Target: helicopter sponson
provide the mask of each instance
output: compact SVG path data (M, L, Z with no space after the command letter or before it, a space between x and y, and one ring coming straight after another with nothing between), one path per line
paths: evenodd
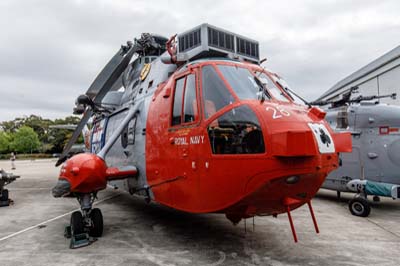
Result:
M78 101L84 108L83 125L92 118L90 153L76 155L66 161L61 170L58 184L53 191L56 197L68 194L77 195L83 207L84 197L105 188L107 182L152 201L180 210L193 213L223 213L235 224L242 219L258 215L276 215L287 212L291 222L290 211L308 203L315 224L310 200L319 189L327 174L338 167L338 152L351 152L351 138L348 132L333 132L324 119L326 113L319 108L297 103L280 76L261 67L258 58L258 42L206 24L172 38L163 44L166 50L159 55L137 52L138 57L119 73L123 76L124 90L108 92L100 99L89 95ZM127 53L138 47L135 43L128 49Z

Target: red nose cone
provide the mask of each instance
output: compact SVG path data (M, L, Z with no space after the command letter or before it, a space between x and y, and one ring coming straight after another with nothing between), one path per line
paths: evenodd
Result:
M82 153L74 156L65 162L61 169L59 179L67 180L70 184L70 192L77 193L89 193L97 191L106 188L106 172L107 168L106 164L103 159L94 154Z

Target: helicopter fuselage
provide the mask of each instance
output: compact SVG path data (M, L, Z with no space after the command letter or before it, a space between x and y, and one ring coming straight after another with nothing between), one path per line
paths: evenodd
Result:
M290 212L304 204L308 205L316 232L319 231L312 207L311 200L323 182L328 173L338 167L338 152L351 152L351 138L349 132L333 132L324 119L326 113L317 107L313 107L294 93L280 76L264 69L260 65L259 42L246 37L205 23L168 39L161 36L143 33L140 38L121 47L92 83L86 93L77 98L74 112L83 116L56 164L60 165L64 161L57 184L52 190L55 197L70 195L76 196L81 206L81 212L74 212L71 216L71 230L76 229L96 237L101 236L103 228L101 210L92 207L98 191L106 188L107 183L144 197L146 201L154 201L173 208L192 213L224 213L229 220L236 224L242 219L259 215L276 215L287 212L295 242L297 238ZM91 118L92 122L88 153L78 154L65 161L72 146ZM130 63L134 53L138 57Z
M336 143L336 135L324 121L322 111L293 103L287 95L272 80L272 73L252 64L228 60L207 59L189 63L179 69L171 77L166 76L168 66L156 60L152 64L147 77L137 86L135 100L139 110L105 157L108 167L125 167L134 164L138 169L138 176L121 181L112 181L114 185L176 209L195 213L208 212L222 212L233 220L256 215L273 215L286 212L289 198L290 208L294 209L309 201L315 194L323 182L327 174L338 166L338 158L337 153L340 149L340 140ZM93 129L92 144L92 152L96 153L108 139L129 110L129 101L126 106L121 108L110 115L97 120ZM280 101L271 96L261 99L256 96L246 95L238 86L249 85L258 86L251 76L261 73L270 78L268 86L278 89L288 100ZM246 72L247 78L235 80L234 73L239 70L239 76ZM325 136L330 142L323 143L320 136ZM131 93L128 88L124 95Z
M368 180L374 182L396 185L400 185L399 170L400 172L400 158L398 150L400 146L400 120L399 122L400 109L398 106L383 104L379 104L368 102L340 107L327 110L327 120L336 131L350 131L352 134L352 141L353 149L352 153L345 153L341 155L342 161L342 165L336 170L331 172L323 186L325 188L339 191L348 192L354 191L348 188L347 183L353 179Z

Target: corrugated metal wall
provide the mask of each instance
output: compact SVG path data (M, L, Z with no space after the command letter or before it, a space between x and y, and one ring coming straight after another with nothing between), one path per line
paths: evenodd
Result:
M353 95L354 98L360 94L364 96L377 95L383 95L390 94L396 92L398 96L396 100L393 100L389 98L381 99L381 103L387 103L391 104L400 105L400 57L399 59L394 60L370 73L357 79L343 87L333 94L324 99L340 99L341 94L346 91L351 87L355 86L359 86L359 93Z

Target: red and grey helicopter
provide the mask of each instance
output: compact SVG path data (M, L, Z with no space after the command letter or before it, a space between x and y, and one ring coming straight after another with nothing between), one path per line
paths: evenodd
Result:
M304 204L308 204L316 232L318 228L310 201L320 187L328 173L338 167L338 152L351 152L351 134L333 132L324 119L326 113L317 107L296 103L299 97L286 86L282 78L260 66L258 42L237 34L207 24L203 24L169 39L156 35L146 34L122 47L100 73L86 93L77 98L75 112L84 115L57 163L63 163L57 185L53 189L53 196L58 197L69 195L77 196L82 210L71 214L71 229L74 234L85 233L97 237L102 236L103 224L101 210L91 207L97 192L105 188L108 182L144 198L173 208L192 213L222 213L236 225L241 219L261 215L277 215L287 212L295 241L297 240L290 212ZM90 119L92 125L89 146L90 152L76 155L66 160L68 151Z

